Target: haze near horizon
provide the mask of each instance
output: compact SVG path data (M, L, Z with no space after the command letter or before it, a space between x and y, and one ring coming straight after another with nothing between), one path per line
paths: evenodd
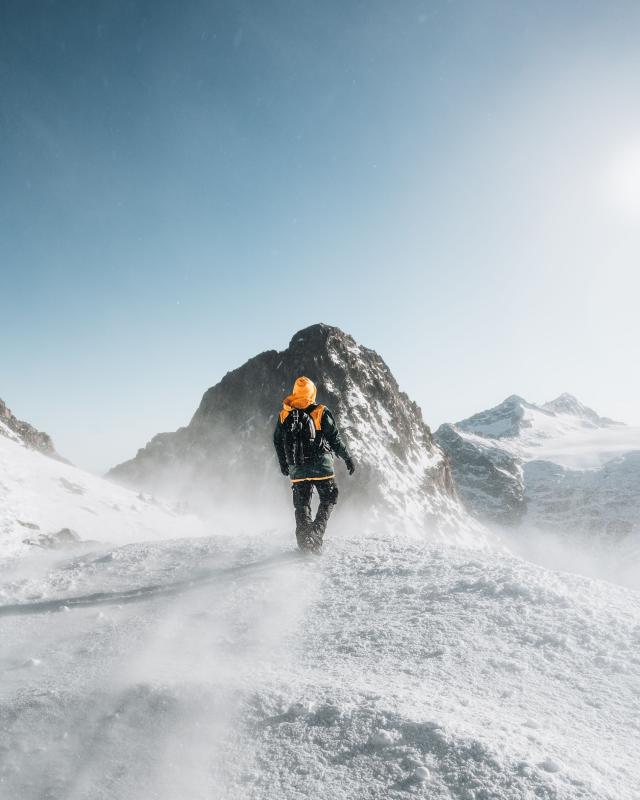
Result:
M77 464L101 471L133 455L154 433L186 425L207 387L260 351L285 348L294 331L324 320L378 351L431 426L462 419L516 393L537 404L568 391L602 415L639 425L638 257L640 246L639 6L627 2L509 3L301 3L115 2L53 4L7 2L1 10L0 212L2 216L0 316L11 345L3 351L0 395L17 415L51 434L61 452Z

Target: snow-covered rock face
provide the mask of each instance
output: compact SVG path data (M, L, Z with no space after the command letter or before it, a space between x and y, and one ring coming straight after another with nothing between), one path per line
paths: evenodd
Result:
M524 428L531 426L530 418L526 415L526 410L532 410L536 408L517 395L512 395L494 408L479 413L465 420L458 422L457 426L460 430L495 439L518 436Z
M300 374L310 377L318 386L318 400L332 409L359 468L353 478L347 478L342 464L336 464L342 501L338 507L366 513L366 523L391 516L403 524L458 528L462 519L461 508L452 485L448 464L440 448L436 445L417 405L402 392L386 364L377 353L357 344L352 337L334 327L318 324L296 333L284 352L268 351L254 357L206 391L190 424L176 432L158 435L131 460L112 469L110 477L155 492L187 499L191 502L221 504L241 498L259 506L283 495L289 484L280 477L271 440L282 398L290 392L294 381Z
M569 394L563 394L554 400L538 406L513 395L499 405L455 424L440 426L434 438L448 453L457 487L465 504L479 518L509 524L527 522L538 528L561 531L575 535L588 534L613 544L629 536L640 536L640 431L599 415Z
M585 406L570 394L564 393L554 400L538 406L525 400L517 395L512 395L493 408L483 411L457 423L456 428L462 431L491 439L518 439L519 446L532 447L541 445L545 440L554 439L572 432L614 427L622 425L606 417L601 417L593 410Z
M585 425L594 427L605 427L622 424L609 418L600 416L594 411L588 407L584 406L575 396L567 393L563 393L554 400L543 404L542 409L553 413L557 415L569 415L579 418Z
M46 433L39 431L27 422L19 420L15 416L0 398L0 435L19 443L29 448L53 457L60 458L56 452L50 436Z
M477 436L466 435L454 425L443 424L436 433L437 441L448 454L459 493L469 510L479 518L509 524L519 521L524 513L524 492L523 471L517 459L509 452L498 446L494 440Z

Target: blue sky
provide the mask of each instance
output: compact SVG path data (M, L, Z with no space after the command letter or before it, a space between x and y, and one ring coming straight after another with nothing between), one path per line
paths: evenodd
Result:
M100 471L130 456L156 432L186 424L207 387L260 350L285 347L294 331L320 320L337 325L380 352L431 425L462 418L515 392L540 402L568 390L604 414L640 424L639 332L640 178L640 4L615 2L279 2L43 1L7 0L0 11L0 315L4 340L0 362L0 395L17 414L53 434L60 451L79 464Z

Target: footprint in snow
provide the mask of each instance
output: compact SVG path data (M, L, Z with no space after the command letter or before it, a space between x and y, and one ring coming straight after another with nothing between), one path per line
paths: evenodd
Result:
M421 766L416 768L413 774L415 780L421 783L425 782L429 780L431 776L429 770L425 766Z
M562 764L558 761L550 757L548 757L538 764L539 767L547 772L554 773L560 772L562 768Z
M377 748L382 748L390 746L396 743L400 736L397 731L391 731L383 729L380 729L370 737L369 743Z

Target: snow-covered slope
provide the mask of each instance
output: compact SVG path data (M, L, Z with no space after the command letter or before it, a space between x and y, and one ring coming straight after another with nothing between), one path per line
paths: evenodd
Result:
M42 565L28 576L2 574L0 616L3 724L0 728L0 794L22 800L303 800L385 800L412 796L443 800L631 800L639 798L640 595L613 585L546 570L508 556L455 549L397 537L365 539L334 529L324 557L306 559L292 551L292 540L275 535L238 540L220 537L97 548L94 553Z
M275 501L288 504L288 483L279 473L272 445L272 434L283 397L290 392L295 378L304 373L318 385L318 400L332 408L358 464L354 478L347 478L342 464L336 464L341 494L338 515L346 509L357 515L361 525L391 524L428 529L432 534L458 537L482 535L464 513L453 488L448 464L423 420L420 410L400 389L388 367L378 354L356 343L352 337L332 326L317 324L296 333L285 351L265 351L230 373L206 392L190 424L174 433L159 434L131 460L111 470L110 476L127 484L189 501L199 506L236 507L250 502L256 509L266 508Z
M49 457L26 447L19 438L0 437L0 559L28 552L39 544L54 545L57 541L45 538L69 528L82 540L95 540L121 543L146 539L166 538L184 534L195 535L204 533L204 525L192 515L179 514L176 509ZM31 539L35 544L24 544L24 539Z
M514 395L495 407L453 425L447 424L438 429L434 437L449 455L455 480L461 496L471 511L481 518L507 523L527 522L539 527L575 534L587 533L604 541L617 542L626 537L640 537L640 428L629 427L600 416L570 395L565 394L539 407Z
M21 440L0 435L0 797L44 800L382 800L410 796L447 800L639 800L640 771L636 743L640 728L640 594L611 584L536 567L492 545L490 538L468 527L447 484L446 463L409 403L379 376L360 397L359 365L341 378L351 410L342 417L346 429L361 436L360 464L367 470L365 427L372 412L402 453L411 454L417 475L432 476L417 515L450 509L449 525L458 519L463 532L449 541L470 541L474 548L439 544L392 526L373 536L347 515L332 520L323 557L299 554L288 526L231 536L218 519L205 525L151 499L28 449ZM385 504L410 521L414 512L389 485ZM403 456L376 450L376 459L389 469L400 469ZM76 530L81 541L54 538L62 527ZM220 413L225 392L200 407ZM250 439L263 421L258 416L243 431ZM235 508L240 521L250 519L247 501ZM67 544L62 550L36 544Z

